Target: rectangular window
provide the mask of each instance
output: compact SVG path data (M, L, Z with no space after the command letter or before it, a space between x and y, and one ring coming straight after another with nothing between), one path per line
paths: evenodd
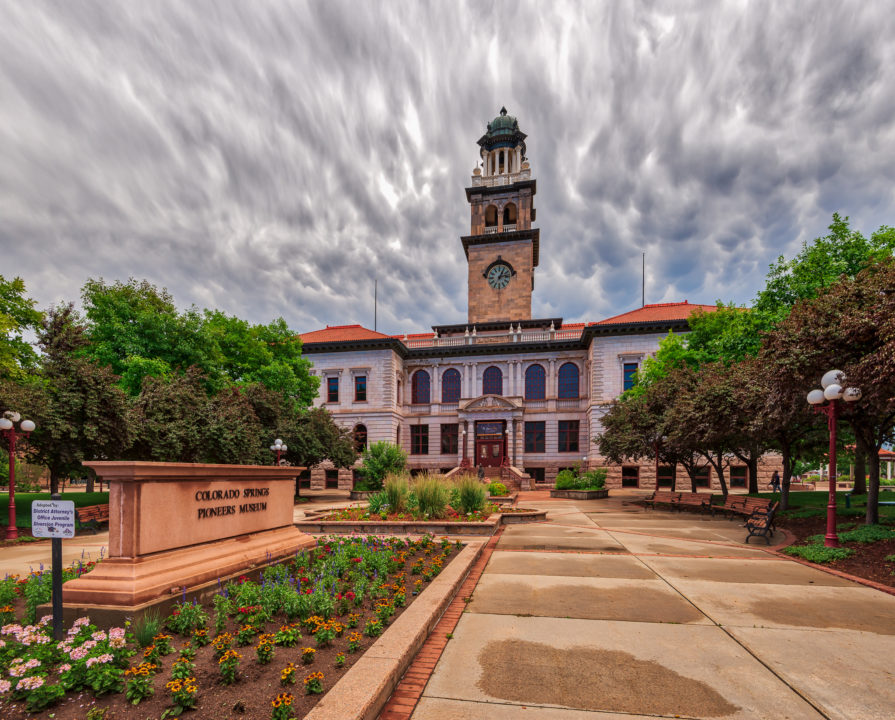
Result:
M367 380L366 376L355 376L355 402L366 402L367 398Z
M545 468L541 467L535 468L530 467L526 467L525 471L532 479L535 484L542 484L546 482L545 472Z
M310 488L311 480L311 473L310 469L304 469L299 475L298 479L300 488Z
M695 483L697 487L710 487L710 468L707 466L696 471L695 478Z
M558 421L558 452L579 452L579 420L573 420L569 421Z
M529 453L541 453L545 452L545 421L538 421L536 422L525 422L524 429L524 452Z
M325 489L338 489L338 470L332 469L333 470L327 469L325 472Z
M639 473L640 469L639 466L622 466L622 487L639 487Z
M628 391L634 386L636 379L636 374L638 370L638 363L623 363L623 390Z
M659 487L672 487L674 476L674 466L660 466L658 469L658 483Z
M411 455L424 455L428 454L429 425L411 425Z
M441 454L446 455L456 455L458 452L458 424L454 423L452 424L441 424Z
M730 487L738 487L745 488L747 485L747 474L748 470L746 466L736 466L730 468Z
M332 403L339 403L339 377L327 377L327 402Z

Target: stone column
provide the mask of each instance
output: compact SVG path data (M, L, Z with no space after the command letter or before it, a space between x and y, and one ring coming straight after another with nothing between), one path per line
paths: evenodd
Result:
M518 430L519 421L515 417L512 421L512 463L514 467L519 467L517 460Z
M547 386L546 399L554 399L556 396L555 360L556 359L550 357L549 362L549 366L547 378Z
M439 366L437 363L433 365L432 372L432 379L430 397L430 403L441 403L440 383L439 370Z

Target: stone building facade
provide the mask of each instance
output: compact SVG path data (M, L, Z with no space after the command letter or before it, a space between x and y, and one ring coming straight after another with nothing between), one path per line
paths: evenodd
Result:
M482 465L490 477L500 473L536 486L551 486L559 470L581 464L591 467L608 466L608 486L656 487L656 469L649 461L622 467L605 464L592 440L600 432L602 416L668 331L687 332L690 313L714 310L714 306L684 302L649 305L599 321L567 324L560 318L532 319L531 300L540 247L539 230L534 227L536 182L525 154L525 138L516 121L502 109L479 142L481 160L465 192L471 208L471 233L461 238L468 265L468 317L466 323L434 326L431 333L390 336L357 325L337 326L302 334L303 347L322 383L316 404L326 407L339 423L354 430L359 446L384 439L400 444L408 454L412 471L442 471ZM351 487L354 473L320 467L311 472L312 487ZM731 486L745 485L745 467L731 467ZM670 484L670 468L660 468L660 482ZM701 482L716 487L711 471Z

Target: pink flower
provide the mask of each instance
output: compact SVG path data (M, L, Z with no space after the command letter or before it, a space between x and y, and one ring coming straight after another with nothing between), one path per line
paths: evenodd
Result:
M58 668L58 672L61 674L69 671L73 667L68 663L62 663Z
M10 667L9 672L10 677L20 677L24 676L27 672L27 668L23 667L25 666L20 664Z
M92 639L98 642L103 641L107 639L107 634L103 631L96 631L91 635Z
M109 638L125 638L125 629L120 627L114 627L109 630Z
M81 646L83 648L88 650L93 648L97 645L96 641L92 640L89 640L84 642Z
M42 687L44 684L44 678L40 676L31 676L21 679L18 683L16 687L17 690L33 690Z
M76 661L85 658L88 654L89 650L82 647L78 647L71 651L70 655L71 659Z
M12 688L10 681L4 680L0 680L0 694L7 693Z
M53 617L52 615L46 615L42 617L41 618L38 624L42 626L46 625L52 621Z
M125 647L127 641L123 638L112 638L109 642L110 647L117 649Z

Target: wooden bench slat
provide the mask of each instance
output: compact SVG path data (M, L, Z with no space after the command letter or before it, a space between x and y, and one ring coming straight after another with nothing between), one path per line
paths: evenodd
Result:
M76 514L80 524L83 529L93 529L95 534L99 529L100 523L108 523L109 519L109 504L103 504L101 505L87 506L76 509Z

